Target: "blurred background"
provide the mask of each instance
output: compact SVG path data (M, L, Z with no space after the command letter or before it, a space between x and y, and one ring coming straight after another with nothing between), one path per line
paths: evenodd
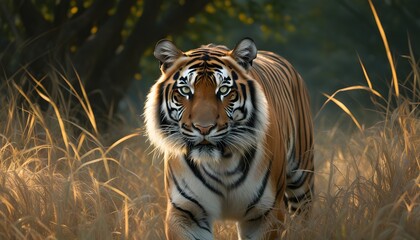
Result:
M38 79L51 94L64 85L60 74L74 85L81 79L97 118L103 120L102 125L106 130L108 120L132 111L141 116L146 93L160 74L157 61L152 54L155 43L162 38L171 39L183 52L203 44L214 43L233 48L238 41L245 37L253 38L258 48L275 52L283 56L293 64L304 78L311 94L313 113L321 115L316 121L333 122L343 112L331 103L319 111L326 98L323 93L330 95L340 88L356 85L367 85L363 73L360 62L364 64L375 89L387 96L392 76L382 41L368 2L363 0L312 1L308 0L109 0L43 0L0 0L0 65L2 73L1 82L11 78L42 106L44 100L34 93L38 84L32 79ZM404 57L410 53L410 43L414 54L420 53L420 0L379 0L373 1L386 33L398 72L401 78L409 76L410 64ZM337 98L351 108L358 119L367 124L372 117L358 111L370 109L369 94L361 91L339 94ZM78 120L83 123L82 117Z

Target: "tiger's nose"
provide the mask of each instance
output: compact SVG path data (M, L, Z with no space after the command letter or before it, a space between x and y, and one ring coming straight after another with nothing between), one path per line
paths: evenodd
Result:
M213 129L215 126L215 124L205 124L193 123L193 127L199 130L202 135L208 135L211 129Z

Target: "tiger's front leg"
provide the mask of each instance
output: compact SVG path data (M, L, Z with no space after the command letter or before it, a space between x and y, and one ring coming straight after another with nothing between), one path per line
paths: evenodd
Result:
M238 238L240 240L268 240L281 239L281 232L284 230L281 225L284 221L284 208L280 199L277 199L276 203L275 203L273 208L264 210L260 212L249 218L237 222Z
M204 200L199 197L206 194L194 188L195 181L188 183L188 180L193 178L190 172L186 171L185 163L182 158L171 158L171 156L165 156L165 189L167 197L167 207L165 223L165 227L166 239L171 240L193 240L197 239L204 240L208 240L213 239L212 232L212 227L213 219L210 217L211 215L204 206L205 206ZM212 199L213 202L217 199ZM200 186L198 189L202 189Z
M165 227L166 239L171 240L198 240L196 239L205 240L209 240L213 239L212 229L208 227L213 225L206 220L208 219L195 219L194 214L187 209L183 209L170 201L168 203L165 223Z
M273 230L274 222L279 219L276 219L270 214L267 216L265 216L259 219L247 220L237 223L238 235L238 240L247 240L280 239L278 231L274 228Z

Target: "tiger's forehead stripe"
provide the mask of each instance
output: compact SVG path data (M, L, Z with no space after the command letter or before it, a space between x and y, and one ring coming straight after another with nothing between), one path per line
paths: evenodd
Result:
M192 57L200 56L205 55L222 57L227 55L228 49L223 48L220 46L218 46L210 44L210 45L203 46L200 48L188 51L186 54L187 56Z
M188 69L184 70L184 74L191 75L189 74L195 73L193 78L189 80L192 86L203 79L207 79L211 83L217 85L221 83L220 79L227 78L229 77L223 67L225 65L223 61L219 59L221 56L213 56L212 53L206 50L198 51L193 55L197 55L190 60L184 65ZM186 55L190 57L192 55ZM224 77L218 77L222 75Z

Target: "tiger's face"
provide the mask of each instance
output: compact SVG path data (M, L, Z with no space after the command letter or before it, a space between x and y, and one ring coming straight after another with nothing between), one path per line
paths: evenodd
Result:
M153 143L164 151L177 155L184 155L196 162L218 163L225 158L229 158L234 152L242 155L264 137L262 133L267 126L267 106L265 97L258 83L253 80L248 74L248 69L256 54L255 46L251 40L245 38L245 43L231 51L223 47L211 45L206 46L184 53L180 51L170 42L165 40L158 43L155 50L155 55L161 62L162 76L152 88L147 100L145 109L146 125L149 137Z

